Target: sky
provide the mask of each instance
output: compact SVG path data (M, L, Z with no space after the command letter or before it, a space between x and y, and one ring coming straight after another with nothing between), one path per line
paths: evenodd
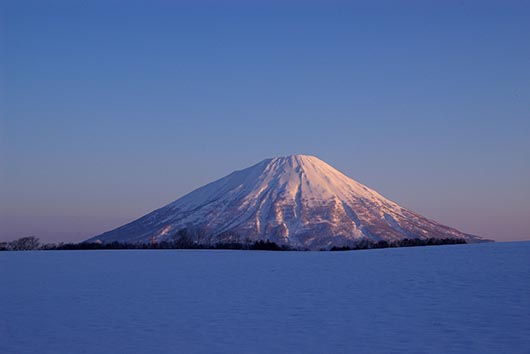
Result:
M0 0L0 242L34 234L45 242L77 242L129 222L209 182L270 157L297 154L314 155L394 201L429 218L464 231L500 241L530 240L530 2L524 1L164 1L71 0L53 1Z

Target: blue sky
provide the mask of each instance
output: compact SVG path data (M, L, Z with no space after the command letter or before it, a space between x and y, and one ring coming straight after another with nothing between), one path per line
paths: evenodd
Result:
M10 1L0 0L0 241L33 234L45 241L78 241L120 225L169 202L199 186L268 157L300 153L315 155L398 203L431 218L470 233L500 240L530 240L530 3L523 1L280 1L274 2L240 1Z

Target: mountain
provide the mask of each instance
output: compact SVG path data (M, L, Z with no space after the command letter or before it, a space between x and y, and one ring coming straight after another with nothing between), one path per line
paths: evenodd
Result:
M404 239L454 238L463 239L467 242L479 242L483 239L440 224L415 213L385 198L375 191L350 178L316 157L304 155L294 155L263 160L252 167L231 173L225 177L199 188L169 204L125 225L91 238L86 242L102 242L149 243L174 240L184 234L195 242L203 244L214 244L220 242L244 242L260 240L269 240L280 245L287 245L295 248L315 250L354 245L358 241L365 239L372 241L396 241Z

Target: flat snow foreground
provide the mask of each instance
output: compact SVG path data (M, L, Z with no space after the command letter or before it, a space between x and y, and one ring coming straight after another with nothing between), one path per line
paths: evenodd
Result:
M528 353L530 349L530 242L519 242L339 252L289 252L174 250L0 252L0 353L346 353Z

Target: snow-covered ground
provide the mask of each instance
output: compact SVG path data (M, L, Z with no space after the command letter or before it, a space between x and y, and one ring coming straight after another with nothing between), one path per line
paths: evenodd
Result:
M530 242L521 242L336 252L183 251L179 250L6 252L0 253L0 353L335 353L528 353L530 349Z

